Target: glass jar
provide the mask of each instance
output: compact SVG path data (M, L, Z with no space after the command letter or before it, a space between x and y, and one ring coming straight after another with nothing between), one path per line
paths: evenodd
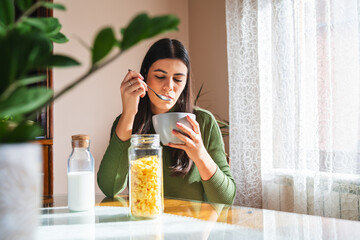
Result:
M160 145L160 139L158 134L135 134L131 136L131 145L128 150L129 162L129 179L130 202L129 206L131 215L137 218L153 218L163 213L163 193L162 148Z
M94 160L92 155L89 150L90 142L90 137L87 135L72 135L72 151L69 157L68 162L68 170L67 174L68 178L68 206L71 211L85 211L89 210L93 208L95 204L95 198L94 167Z

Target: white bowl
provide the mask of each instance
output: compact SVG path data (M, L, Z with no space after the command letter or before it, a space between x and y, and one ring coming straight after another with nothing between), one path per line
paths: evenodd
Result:
M188 115L193 119L195 120L196 118L195 114L182 112L169 112L171 113L166 113L155 115L152 118L153 125L156 132L156 133L160 135L160 139L163 145L168 145L168 143L180 144L184 144L184 142L177 138L172 132L173 129L180 131L180 129L176 127L176 123L179 122L192 129L192 127L190 123L186 118L187 114Z

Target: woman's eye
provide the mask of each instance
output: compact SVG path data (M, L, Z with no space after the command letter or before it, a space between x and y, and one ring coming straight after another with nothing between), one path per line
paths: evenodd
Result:
M175 79L174 77L174 81L178 82L182 82L184 80L179 79Z
M156 76L156 75L154 76L158 79L165 79L165 77L163 76Z

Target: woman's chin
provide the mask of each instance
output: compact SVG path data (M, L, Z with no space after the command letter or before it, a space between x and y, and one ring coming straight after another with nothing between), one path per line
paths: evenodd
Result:
M170 102L166 102L161 104L155 105L157 106L152 106L152 111L154 114L158 114L165 113L171 110L175 104L176 103L172 101Z

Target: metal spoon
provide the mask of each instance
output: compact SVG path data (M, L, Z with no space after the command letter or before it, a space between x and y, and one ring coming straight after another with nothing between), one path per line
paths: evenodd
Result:
M166 101L170 101L173 100L165 96L161 95L157 93L149 86L148 85L145 81L144 82L150 90L152 90L156 96L162 100ZM129 71L133 71L135 70L129 69L127 70Z
M170 101L173 100L165 96L161 95L157 93L149 86L145 83L149 89L153 91L156 96L162 100L166 101Z

